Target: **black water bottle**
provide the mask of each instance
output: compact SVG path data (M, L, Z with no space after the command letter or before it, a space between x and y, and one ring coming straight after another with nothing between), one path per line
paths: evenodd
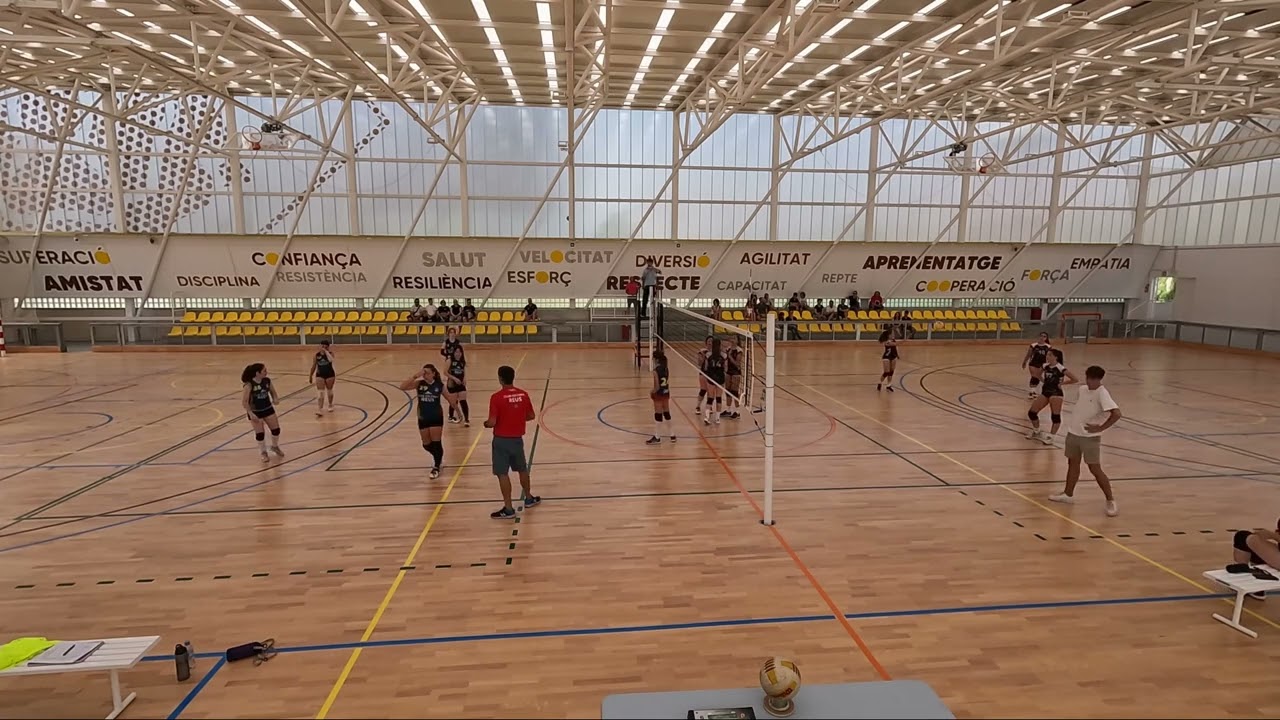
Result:
M179 644L175 646L174 655L177 681L181 682L187 680L191 677L188 649L183 645Z

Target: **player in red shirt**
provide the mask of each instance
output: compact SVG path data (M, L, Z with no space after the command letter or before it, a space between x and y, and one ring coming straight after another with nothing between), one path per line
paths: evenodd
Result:
M532 494L530 475L524 449L523 439L526 429L526 423L535 419L535 414L531 400L527 392L514 386L515 370L507 365L498 368L498 375L502 388L490 397L489 414L484 427L493 429L492 454L492 469L498 479L504 502L503 508L490 514L492 519L514 519L517 515L512 504L512 486L509 472L513 470L518 473L524 496L523 503L525 510L541 503L541 498Z

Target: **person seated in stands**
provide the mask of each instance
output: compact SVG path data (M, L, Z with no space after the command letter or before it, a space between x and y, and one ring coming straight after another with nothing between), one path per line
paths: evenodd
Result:
M846 299L842 299L837 306L835 310L835 316L839 319L847 319L847 314L850 310L850 307Z
M443 300L438 308L438 313L440 322L448 323L460 319L453 314L451 306Z
M415 299L409 313L409 320L416 322L426 322L426 310L422 305L419 299Z
M798 293L793 293L787 304L787 310L790 312L799 312L802 308L802 303Z
M853 290L847 299L850 310L857 311L861 309L861 302L857 291Z
M830 320L830 315L828 310L824 305L823 300L819 299L815 303L812 309L815 318L822 320Z
M754 321L760 319L757 313L757 308L759 304L759 298L757 294L752 293L746 303L743 309L744 315L749 321Z
M532 298L529 298L527 303L523 310L523 319L526 321L535 322L539 320L537 305L534 303Z
M434 302L433 298L428 298L426 305L424 307L424 321L430 323L439 322L441 319L438 309Z
M884 300L878 290L873 292L873 294L869 301L868 308L870 310L884 310Z
M755 310L756 318L763 321L771 310L774 308L770 297L767 293L760 297L757 301Z
M909 310L907 311L903 311L901 315L901 336L906 339L911 339L915 337L916 331L914 327L913 319Z
M463 309L456 299L454 299L450 307L452 318L456 321L461 320L463 315Z
M807 297L804 291L799 292L799 297L801 308L801 310L811 310Z
M716 320L721 320L722 310L719 299L714 299L709 312L709 317Z
M471 299L468 298L462 309L462 319L466 321L474 321L477 316L477 309L473 304Z

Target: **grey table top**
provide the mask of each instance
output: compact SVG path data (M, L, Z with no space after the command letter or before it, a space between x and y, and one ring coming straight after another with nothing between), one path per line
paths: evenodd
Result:
M839 719L870 720L952 720L954 716L927 684L916 680L878 682L804 685L795 698L796 709L791 718L798 720L835 720ZM763 705L764 696L761 688L619 694L607 696L602 703L602 720L674 720L686 718L689 710L747 707L753 707L757 718L772 718Z

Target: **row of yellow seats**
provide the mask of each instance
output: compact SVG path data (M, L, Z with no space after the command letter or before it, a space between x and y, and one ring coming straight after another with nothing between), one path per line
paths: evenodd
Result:
M925 309L904 311L869 310L847 311L847 320L876 320L887 321L892 319L894 312L909 312L913 320L949 320L953 321L964 320L990 320L1007 321L1012 319L1006 310L932 310ZM778 316L782 320L803 320L812 321L816 319L810 310L794 312L779 311ZM742 310L731 311L725 310L720 313L722 321L743 322L746 318Z
M307 335L330 336L385 336L389 330L393 336L439 336L444 334L444 326L422 325L396 325L388 326L371 325L367 326L307 326L306 331ZM213 329L207 325L173 326L169 332L168 337L207 337L212 334L222 337L227 336L298 336L300 332L299 326L270 326L265 324L244 326L232 325L220 325ZM503 325L487 324L474 326L475 335L537 335L540 327L532 324ZM462 337L469 337L474 329L469 325L463 325L461 331Z
M292 323L337 323L348 322L371 323L409 322L409 311L400 311L339 310L330 311L186 311L179 323L252 323L257 324ZM511 311L479 311L475 322L518 322L515 313Z

